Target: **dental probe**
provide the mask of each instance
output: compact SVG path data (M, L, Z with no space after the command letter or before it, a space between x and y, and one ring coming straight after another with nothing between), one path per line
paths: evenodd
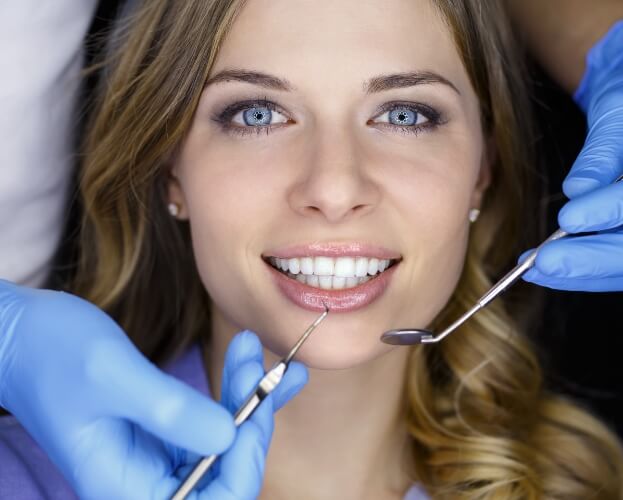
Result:
M287 355L276 363L273 366L258 383L253 391L247 399L239 408L234 417L234 422L237 428L250 417L259 405L279 384L288 368L290 363L294 356L311 333L325 318L329 312L329 308L323 303L325 310L307 329ZM216 460L219 456L215 454L208 457L202 458L193 469L170 499L171 500L184 500L191 492Z
M526 272L533 266L538 252L542 246L549 242L560 239L570 234L559 228L543 242L527 257L525 261L514 268L495 284L478 300L474 306L465 313L457 320L436 336L431 330L423 329L396 329L387 331L381 335L381 339L384 343L396 345L407 345L435 343L440 341L454 331L477 312L483 308L512 285ZM620 175L612 184L619 182L623 179L623 175Z

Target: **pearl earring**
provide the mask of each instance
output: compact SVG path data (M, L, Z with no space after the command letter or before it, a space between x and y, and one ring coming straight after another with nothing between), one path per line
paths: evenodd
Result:
M172 202L168 204L168 210L172 217L177 217L180 211L180 205L176 203Z
M480 214L480 210L476 208L474 208L469 211L469 221L472 223L474 223L478 218Z

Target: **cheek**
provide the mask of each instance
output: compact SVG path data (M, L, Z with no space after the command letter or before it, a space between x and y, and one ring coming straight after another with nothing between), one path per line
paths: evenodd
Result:
M482 148L474 147L477 141L455 141L455 147L435 147L417 156L411 155L408 161L394 163L394 175L386 175L387 191L391 193L390 199L394 205L389 212L392 226L399 229L403 247L411 257L409 266L405 266L402 287L409 291L398 303L395 311L396 317L420 327L425 327L435 318L450 298L455 289L463 268L470 227L468 217L473 190L477 182L481 161ZM413 323L409 318L416 318L417 324Z
M179 160L178 171L189 215L193 250L198 271L205 288L215 304L223 311L253 311L252 296L247 292L258 279L258 263L264 243L260 237L266 227L278 223L280 219L275 210L278 186L281 177L267 171L276 168L263 157L230 145L223 145L205 136L197 138L191 135ZM248 318L240 317L235 323L248 323Z

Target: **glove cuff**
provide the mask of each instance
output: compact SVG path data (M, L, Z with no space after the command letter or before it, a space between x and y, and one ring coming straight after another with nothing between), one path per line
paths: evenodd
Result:
M592 98L595 87L599 85L599 81L603 78L608 78L609 73L614 69L619 67L623 69L623 20L618 20L609 30L589 51L586 58L586 69L580 84L573 97L575 101L586 114Z

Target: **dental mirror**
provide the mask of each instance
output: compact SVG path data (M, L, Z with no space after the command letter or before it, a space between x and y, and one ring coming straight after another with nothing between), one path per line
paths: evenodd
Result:
M388 344L397 345L409 345L435 343L440 341L454 331L461 325L477 312L483 308L512 285L526 272L533 266L538 252L542 246L551 241L557 240L570 234L560 228L542 243L527 257L525 261L514 268L495 284L477 301L475 305L464 314L457 320L436 336L432 331L424 329L396 329L387 331L381 335L381 341ZM615 184L623 179L623 174L614 181Z

